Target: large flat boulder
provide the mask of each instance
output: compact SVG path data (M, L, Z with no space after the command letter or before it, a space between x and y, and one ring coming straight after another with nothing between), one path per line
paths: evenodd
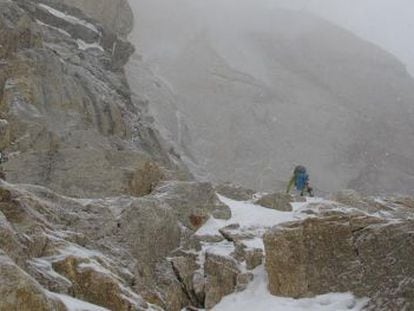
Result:
M362 213L337 213L333 215L321 215L304 220L285 224L274 228L265 234L264 239L266 254L266 267L269 277L269 291L275 295L299 298L334 292L345 292L350 291L361 297L367 297L371 298L369 306L372 310L397 310L410 309L414 307L414 297L412 289L414 282L414 263L412 259L414 255L414 238L412 234L414 227L414 220L402 220L397 222L377 217L369 216Z
M118 233L120 239L124 240L131 253L138 262L138 269L137 274L144 278L153 278L157 263L165 259L170 252L180 246L181 236L180 228L177 217L171 207L159 200L151 198L141 198L133 201L125 212L121 216L118 222L119 226Z
M213 308L216 304L220 302L223 297L232 293L235 291L238 283L238 277L241 273L237 263L233 258L212 253L207 253L206 255L204 267L204 272L206 276L205 287L205 307L209 309Z

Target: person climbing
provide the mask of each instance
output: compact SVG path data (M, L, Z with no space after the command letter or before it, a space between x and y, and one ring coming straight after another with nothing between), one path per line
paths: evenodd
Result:
M313 190L309 183L309 176L305 167L301 165L299 165L295 167L293 175L288 184L287 191L287 193L290 193L292 186L295 185L295 188L299 191L301 196L305 196L304 195L306 191L312 198L313 196Z

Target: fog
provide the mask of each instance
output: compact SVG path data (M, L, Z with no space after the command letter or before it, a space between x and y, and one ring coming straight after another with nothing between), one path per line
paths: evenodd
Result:
M268 0L270 4L277 5L293 9L309 11L314 13L348 29L365 39L374 42L395 55L406 64L411 73L414 73L414 41L410 38L414 27L414 2L409 0L303 0L297 1L293 0Z
M242 28L244 19L249 19L256 15L251 13L265 7L269 10L280 7L310 12L327 19L382 47L396 56L407 66L412 74L414 70L414 42L412 38L412 30L414 26L414 2L410 0L258 0L211 0L207 1L199 0L130 0L136 16L136 27L133 35L134 41L138 41L142 52L148 57L156 57L163 52L173 52L177 45L188 39L192 34L209 27L221 27L232 26L236 28ZM263 20L257 20L256 22L260 24ZM251 19L248 24L252 25ZM168 45L171 50L167 49Z
M139 98L148 103L149 110L162 134L188 161L196 176L220 182L231 181L260 190L270 190L283 186L295 164L303 163L311 170L313 182L324 192L349 187L366 192L410 192L414 187L414 165L410 159L414 153L414 108L414 82L406 71L407 64L412 64L408 26L411 21L408 1L354 0L341 1L329 0L301 1L281 0L129 0L135 15L135 26L130 38L137 48L137 54L127 68L129 83Z

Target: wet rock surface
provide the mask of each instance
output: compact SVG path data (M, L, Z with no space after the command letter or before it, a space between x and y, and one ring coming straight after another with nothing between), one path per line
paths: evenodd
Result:
M139 102L133 101L123 70L123 66L133 51L132 45L114 33L104 24L100 24L77 8L55 1L1 1L0 20L1 27L0 52L0 112L7 135L2 136L1 145L9 155L9 161L3 165L8 181L38 184L68 195L80 197L94 197L123 194L146 195L167 175L171 178L178 175L190 177L177 157L169 154L159 134L146 119L145 107Z
M266 255L266 267L269 277L269 290L275 295L299 298L318 295L330 292L345 292L350 291L361 297L371 297L367 310L398 310L413 308L413 296L411 291L414 273L414 265L410 258L414 255L412 245L414 241L411 233L414 229L413 212L404 205L388 205L388 209L367 208L371 199L357 200L354 193L350 199L347 195L345 201L354 203L344 210L335 210L335 203L330 203L330 211L326 205L315 206L316 217L277 226L265 234L264 240ZM341 203L345 200L342 194Z

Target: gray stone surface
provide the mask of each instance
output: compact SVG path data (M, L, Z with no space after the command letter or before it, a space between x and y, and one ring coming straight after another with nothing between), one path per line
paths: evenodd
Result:
M238 277L241 273L235 260L229 257L226 257L214 254L207 253L205 258L204 271L207 277L206 279L205 292L205 307L209 309L213 308L216 304L220 302L223 297L232 293L235 291L237 284Z
M289 194L283 193L275 193L273 194L268 194L263 196L259 199L255 201L255 203L264 207L281 211L292 211L292 207L290 203L294 202L293 198Z
M107 27L118 33L123 36L125 36L132 30L133 24L133 14L130 8L127 0L91 0L63 0L63 2L71 6L81 9L84 13L89 15L93 18L99 21Z
M164 176L189 176L178 158L168 153L168 148L152 125L146 121L146 112L140 102L134 102L122 68L133 51L133 46L77 9L55 1L46 1L46 4L78 21L72 22L58 16L47 7L39 5L37 1L18 0L19 6L12 2L1 2L0 19L1 26L0 47L0 115L7 124L6 134L0 141L4 151L10 154L9 161L3 165L8 181L43 185L68 195L82 197L97 197L103 195L130 194L139 196L148 194Z
M215 186L215 190L220 194L231 199L241 201L246 201L252 199L252 198L255 193L255 191L243 187L239 185L237 185L230 183L224 183Z
M160 184L153 192L154 196L162 199L171 206L178 219L187 227L191 229L197 229L206 222L211 215L221 219L229 219L231 216L231 210L219 200L211 184L210 183L190 182L184 182L174 181Z
M413 308L414 302L412 292L414 269L412 258L414 254L411 246L413 242L412 232L414 228L414 223L411 218L412 212L400 206L405 212L404 218L399 218L398 212L394 216L400 220L376 217L356 212L338 213L327 213L301 221L294 222L276 227L265 234L264 240L266 253L266 267L269 277L269 289L272 294L297 298L317 295L332 292L345 292L350 291L360 297L370 297L368 310L400 310Z
M144 278L150 279L153 277L157 262L165 259L171 251L179 247L181 239L181 233L178 221L171 207L161 201L148 198L143 198L132 201L129 206L122 214L118 221L118 225L119 229L118 233L122 239L126 242L132 255L138 262L138 274Z

